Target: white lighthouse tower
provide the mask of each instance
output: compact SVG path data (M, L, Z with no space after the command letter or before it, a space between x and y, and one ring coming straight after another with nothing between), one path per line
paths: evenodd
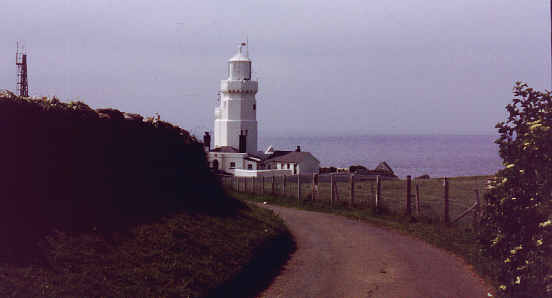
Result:
M241 43L237 54L232 57L228 62L228 78L221 81L220 94L220 100L215 109L214 140L214 147L231 147L236 149L241 153L248 153L253 154L257 153L257 135L256 102L255 95L258 89L258 82L251 80L251 70L252 63L248 56L247 44Z
M247 43L241 43L237 53L228 62L228 74L227 79L221 81L219 102L215 108L214 139L214 149L210 148L211 138L209 133L205 131L204 144L210 168L217 173L228 174L245 177L275 176L310 173L318 173L320 163L310 152L301 152L300 147L293 151L274 150L271 145L264 153L257 151L257 137L256 100L255 96L258 90L258 82L251 79L251 69L252 63L248 56Z

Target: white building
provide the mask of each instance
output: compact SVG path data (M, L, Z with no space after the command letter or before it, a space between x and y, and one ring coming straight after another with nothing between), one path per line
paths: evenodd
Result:
M244 152L255 154L257 153L257 135L256 102L255 95L258 90L258 82L251 79L251 71L252 63L244 49L245 44L242 43L237 54L232 57L228 62L228 78L221 81L220 92L220 99L219 104L215 109L214 148L219 147L230 146Z
M203 142L207 147L210 168L240 176L268 176L290 174L292 171L282 170L263 170L263 161L267 158L263 153L257 151L257 122L256 115L257 105L255 96L258 90L258 82L251 78L252 63L248 55L247 45L243 43L239 46L238 53L229 59L227 79L221 81L219 102L215 108L214 141L214 148L210 151L210 137L207 132Z
M294 167L290 168L289 163L284 166L265 164L266 159L276 157L273 153L267 154L257 150L257 121L256 117L257 105L255 96L258 90L258 82L251 78L252 62L248 55L247 45L243 42L239 48L238 53L229 59L227 79L221 81L220 90L220 97L215 110L214 137L214 149L210 149L211 137L207 132L204 138L204 144L208 153L209 166L213 169L238 176L274 176L318 172L320 162L308 152L299 152L292 157L296 158Z
M270 158L264 162L265 166L270 169L285 170L291 170L293 175L306 174L319 173L320 167L320 161L313 156L310 152L301 152L298 147L298 151L290 152L286 154Z

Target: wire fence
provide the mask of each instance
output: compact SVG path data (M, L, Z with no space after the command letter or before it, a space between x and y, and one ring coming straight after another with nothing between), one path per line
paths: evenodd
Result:
M267 194L278 196L293 197L301 201L314 200L326 202L331 206L345 206L358 209L369 208L381 209L391 213L425 218L436 221L461 224L473 224L480 219L481 204L478 200L483 199L492 177L486 176L422 179L394 179L382 177L345 174L315 174L312 175L276 176L270 177L245 177L221 176L221 180L224 186L235 191L260 195Z

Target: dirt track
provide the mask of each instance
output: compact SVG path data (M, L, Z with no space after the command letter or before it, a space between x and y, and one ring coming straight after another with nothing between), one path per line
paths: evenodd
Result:
M487 297L488 287L458 258L451 255L424 242L391 230L333 215L292 209L276 206L264 206L273 210L283 218L297 241L297 249L282 272L274 281L268 289L261 293L260 297Z

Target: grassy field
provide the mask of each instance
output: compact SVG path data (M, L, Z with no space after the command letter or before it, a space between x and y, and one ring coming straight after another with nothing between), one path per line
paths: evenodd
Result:
M124 232L104 235L94 231L78 235L69 235L59 231L50 234L40 245L42 255L33 262L0 264L0 297L154 297L194 297L217 296L229 293L250 295L261 288L276 274L294 247L291 236L281 220L270 211L254 207L243 207L231 216L214 216L198 213L177 213L152 223L142 224Z
M476 196L475 190L479 190L481 200L483 200L489 176L471 176L469 177L457 177L449 178L449 206L451 220L474 204ZM419 186L421 216L433 221L442 221L444 216L444 187L442 178L434 178L432 179L413 179L411 195L415 195L415 185ZM405 211L406 189L406 179L391 179L381 181L381 198L383 207L392 213L401 214ZM373 178L355 176L355 195L354 206L358 209L372 209L375 205L375 193L376 183ZM297 176L286 177L286 186L284 191L282 177L275 177L274 188L275 194L297 198ZM343 175L335 178L337 186L339 200L335 204L344 206L350 204L350 184L347 177ZM329 204L331 194L329 178L321 178L315 199ZM312 200L312 176L301 176L301 196L303 200ZM247 188L248 192L262 194L262 180L249 179L247 182L241 181L239 189ZM269 195L272 191L272 178L267 176L264 180L264 193ZM472 220L469 215L461 220L460 224L469 224ZM412 205L413 214L416 215L416 199L412 198Z
M468 225L459 224L451 226L444 225L438 221L434 221L429 218L423 218L415 220L401 216L401 212L376 213L369 203L364 204L360 202L352 209L345 200L331 207L327 200L298 200L291 194L296 194L297 189L295 184L295 193L292 187L288 196L264 194L266 195L233 192L234 196L240 199L257 202L261 202L306 210L331 213L369 222L383 227L395 229L421 239L461 257L492 285L496 287L497 268L500 264L482 255L476 232ZM457 201L460 206L466 206L473 203L473 187L483 186L487 179L486 175L476 177L459 177L450 179L451 200ZM442 181L438 179L417 181L425 191L424 195L428 206L434 200L437 205L442 196ZM389 189L382 188L383 195L388 201L394 198L398 200L404 195L403 190L404 181L397 180L383 182ZM304 199L310 197L310 191L304 185L304 193ZM361 188L369 188L369 181L360 183ZM265 191L271 191L270 184L265 185Z

